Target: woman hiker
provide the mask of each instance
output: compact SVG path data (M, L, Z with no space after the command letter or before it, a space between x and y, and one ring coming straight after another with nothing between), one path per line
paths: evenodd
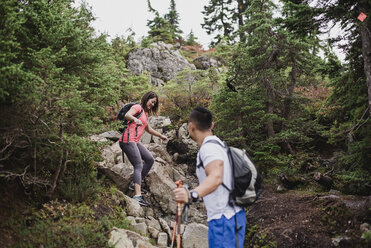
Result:
M122 150L127 156L134 168L133 182L129 185L129 189L134 190L134 199L138 201L140 205L145 206L151 205L142 197L142 193L147 193L141 186L142 179L148 174L154 162L154 159L150 152L139 142L141 137L145 131L160 138L165 141L167 141L167 137L161 134L150 127L148 123L148 115L153 115L157 114L159 102L157 94L151 91L142 96L141 104L136 104L131 107L129 111L125 114L125 118L128 122L127 127L121 136L119 143Z

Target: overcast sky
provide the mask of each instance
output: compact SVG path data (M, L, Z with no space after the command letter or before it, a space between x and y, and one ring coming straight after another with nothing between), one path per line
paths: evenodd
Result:
M93 27L100 33L106 33L110 35L110 39L117 37L115 36L127 35L126 29L131 28L136 34L135 39L138 40L143 36L147 35L148 29L147 24L147 20L154 18L154 14L148 12L147 0L85 0L92 9L94 16L98 19L93 23ZM203 22L203 15L201 12L209 0L175 0L176 8L180 17L180 29L184 32L182 36L185 37L192 31L198 39L197 41L206 48L207 48L213 37L207 35L205 31L201 26ZM161 16L169 12L170 0L150 0L152 7L159 12ZM76 0L76 4L80 5L83 0Z
M135 32L135 40L138 41L141 37L146 36L148 31L147 20L154 18L154 14L148 12L147 0L76 0L77 7L83 1L85 1L91 8L96 19L93 23L93 26L98 33L105 33L109 35L109 40L122 35L127 36L128 34L127 30L130 28ZM191 30L198 39L197 41L206 49L208 48L213 36L207 35L206 31L200 26L203 22L203 14L201 13L204 9L204 6L208 4L209 0L175 0L176 8L179 14L180 20L180 29L184 32L182 36L185 37L189 34ZM170 0L150 0L152 7L159 12L161 17L169 11ZM343 62L344 60L344 54L335 48L336 53ZM339 32L339 28L335 27L331 33L334 35ZM327 35L323 35L322 38L327 38ZM273 2L280 2L277 0L273 0Z

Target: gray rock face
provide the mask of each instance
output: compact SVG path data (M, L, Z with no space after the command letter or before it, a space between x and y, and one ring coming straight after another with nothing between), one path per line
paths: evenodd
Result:
M130 71L136 75L140 75L141 73L146 71L150 73L151 77L151 82L157 86L169 81L174 78L177 72L182 71L187 68L195 69L194 65L189 63L178 51L172 49L172 45L169 45L162 42L157 42L159 43L152 44L152 47L140 49L134 49L128 54L128 58L127 67Z
M188 131L188 125L189 124L185 123L179 128L178 135L178 139L183 143L187 145L190 150L197 151L197 143L191 139L191 138Z
M213 58L209 56L205 55L206 56L201 56L193 60L193 64L195 64L196 68L202 70L206 70L212 67L218 67L222 66L222 63Z
M184 248L195 248L193 247L201 248L205 247L206 248L208 247L208 227L204 225L200 224L192 223L188 225L187 225L182 238L182 243Z
M154 247L150 242L149 238L140 236L140 235L134 232L127 230L114 227L110 234L109 245L110 245L116 248L150 248Z

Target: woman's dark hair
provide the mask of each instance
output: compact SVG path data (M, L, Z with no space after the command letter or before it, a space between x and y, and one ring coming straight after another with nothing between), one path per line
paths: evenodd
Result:
M149 110L149 112L152 116L153 115L157 114L159 101L158 100L158 95L152 91L150 91L148 92L142 96L141 103L142 108L145 109L146 109L146 105L149 100L153 98L156 98L156 102L152 109Z
M189 120L189 121L194 123L197 129L198 129L201 131L206 131L210 129L212 125L212 114L208 109L201 107L196 107L192 112L190 115Z

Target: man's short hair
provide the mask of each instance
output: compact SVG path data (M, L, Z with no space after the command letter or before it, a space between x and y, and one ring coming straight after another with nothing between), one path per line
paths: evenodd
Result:
M195 124L196 128L200 130L201 131L206 131L210 129L212 125L212 114L208 109L201 107L196 107L192 112L190 115L189 120L189 122L191 122Z

